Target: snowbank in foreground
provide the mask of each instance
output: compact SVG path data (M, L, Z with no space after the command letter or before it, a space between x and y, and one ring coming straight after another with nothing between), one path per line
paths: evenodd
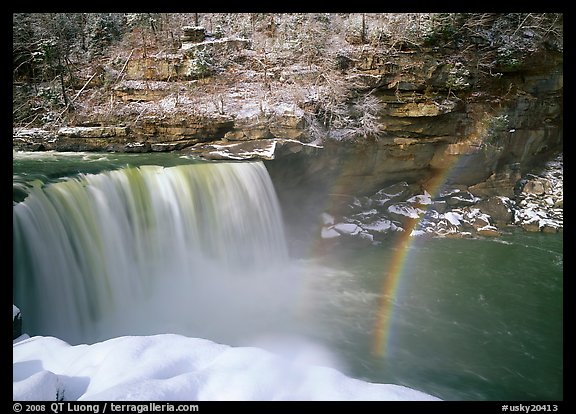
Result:
M71 345L57 338L37 336L14 341L13 350L13 400L109 400L113 401L240 400L385 400L389 401L408 400L439 400L435 397L400 385L370 383L348 377L332 368L304 364L255 347L231 347L206 340L171 334L148 336L124 336L89 345Z

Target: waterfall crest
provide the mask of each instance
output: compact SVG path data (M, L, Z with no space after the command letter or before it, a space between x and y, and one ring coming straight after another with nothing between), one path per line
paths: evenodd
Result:
M200 293L207 286L199 281L211 279L214 284L210 289L235 284L252 274L269 274L288 259L281 214L272 182L262 162L248 163L206 163L171 167L147 166L126 168L98 174L83 174L76 178L31 189L27 198L13 207L14 275L14 300L26 315L25 330L31 334L53 335L73 343L102 339L128 331L135 334L158 332L155 323L167 330L172 319L200 309L187 305L186 301L202 301Z

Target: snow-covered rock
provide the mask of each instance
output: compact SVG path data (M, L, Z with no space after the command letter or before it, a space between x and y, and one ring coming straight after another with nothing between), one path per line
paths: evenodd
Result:
M270 352L258 347L233 347L202 339L172 334L118 337L90 345L71 345L57 338L36 336L13 344L13 397L14 401L29 400L104 400L123 401L146 400L150 401L207 400L379 400L383 401L414 400L431 401L440 399L423 392L399 385L371 383L349 377L332 367L311 364L304 360Z
M414 187L402 182L389 186L363 199L353 198L343 210L343 218L330 213L332 222L339 221L338 228L322 229L322 238L336 237L336 234L357 235L371 235L375 244L410 227L410 236L436 236L445 237L496 236L501 234L504 226L515 225L527 231L554 233L563 231L563 156L559 155L556 159L548 163L538 175L529 174L519 184L515 199L502 196L490 196L484 199L475 196L460 186L442 188L434 197L424 189L419 193L414 193Z
M22 335L22 319L20 309L14 305L13 306L13 339L15 339Z

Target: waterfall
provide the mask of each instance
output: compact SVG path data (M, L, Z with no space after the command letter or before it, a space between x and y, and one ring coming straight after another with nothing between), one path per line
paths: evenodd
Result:
M204 163L169 167L151 166L131 167L98 174L85 174L58 182L32 188L24 201L13 206L14 275L14 302L22 311L26 332L32 335L51 335L75 343L94 341L125 334L147 334L167 332L191 334L208 332L210 327L246 306L232 303L247 290L246 285L257 286L278 276L288 256L280 210L272 183L263 163Z

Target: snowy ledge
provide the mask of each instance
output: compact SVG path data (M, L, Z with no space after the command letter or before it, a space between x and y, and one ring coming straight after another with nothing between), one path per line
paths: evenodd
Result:
M281 156L300 152L306 150L322 149L322 146L311 144L303 143L297 140L275 138L277 139L262 139L232 142L225 142L221 141L216 143L200 144L194 146L188 151L209 160L272 160Z
M296 357L286 357L255 347L233 347L201 339L172 334L162 334L150 336L128 336L115 338L90 345L71 345L57 338L36 336L31 338L24 335L13 342L13 401L32 400L36 401L57 400L162 401L269 400L282 401L291 400L310 401L317 400L440 401L436 397L400 385L371 383L348 377L337 370L326 366L312 365Z

